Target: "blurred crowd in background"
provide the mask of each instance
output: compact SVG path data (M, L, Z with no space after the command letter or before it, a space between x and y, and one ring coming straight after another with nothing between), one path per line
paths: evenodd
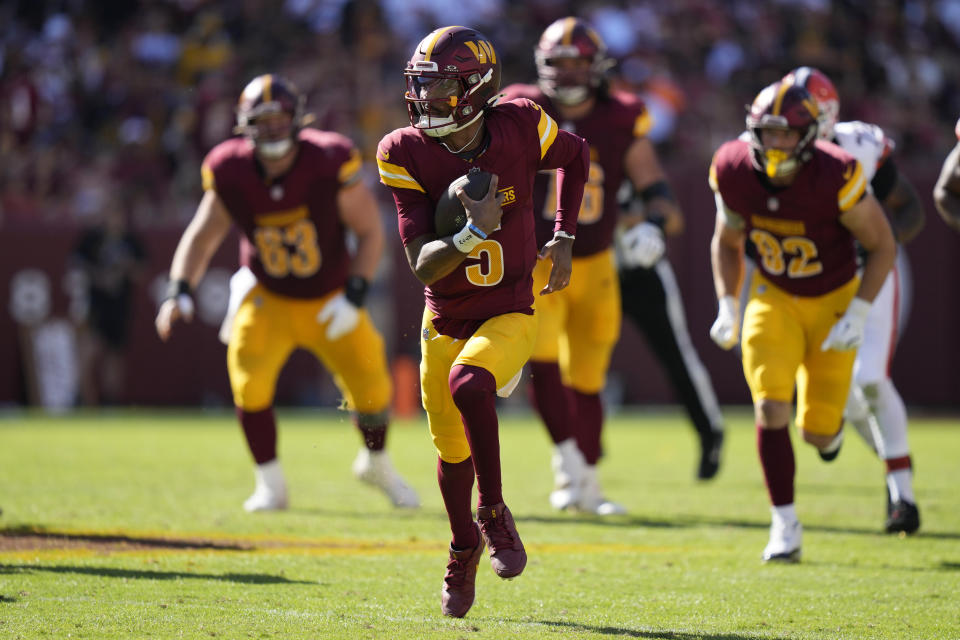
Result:
M643 94L657 119L652 135L669 166L670 157L703 158L704 175L711 153L722 140L735 136L743 125L744 107L760 88L800 63L818 66L834 80L842 97L841 118L877 122L896 140L901 165L918 156L942 158L955 141L948 135L960 112L960 3L956 0L847 1L783 0L761 3L750 0L599 1L419 0L14 0L0 4L0 226L88 224L108 210L121 209L136 229L185 226L200 196L200 162L207 151L231 133L237 96L248 79L264 71L286 74L305 92L318 126L350 135L370 162L381 135L407 123L401 71L418 39L439 25L462 24L478 28L492 39L504 64L504 83L534 81L533 46L544 27L560 16L579 15L588 19L605 39L618 64L614 82Z

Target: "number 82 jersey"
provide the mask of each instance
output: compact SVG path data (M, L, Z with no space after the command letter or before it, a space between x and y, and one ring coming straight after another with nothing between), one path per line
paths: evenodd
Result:
M202 165L203 188L216 192L241 232L240 263L250 268L261 284L274 293L295 298L318 298L344 285L348 276L350 256L345 241L346 229L339 216L338 198L339 190L360 181L361 157L347 137L331 132L304 128L298 133L299 150L293 165L287 173L272 181L266 178L255 158L252 145L244 138L232 138L221 143L209 152Z
M867 181L861 164L851 155L832 143L817 140L811 159L801 166L792 184L786 187L773 187L753 165L751 144L742 140L733 140L722 145L715 154L710 168L709 182L716 195L719 212L730 226L743 229L747 237L757 247L760 268L768 279L783 290L799 296L819 296L834 290L849 281L856 273L856 255L853 235L838 221L841 215L861 200L867 190Z

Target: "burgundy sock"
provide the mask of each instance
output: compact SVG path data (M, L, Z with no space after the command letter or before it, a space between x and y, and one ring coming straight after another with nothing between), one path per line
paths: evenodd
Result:
M772 505L777 506L793 504L794 498L795 458L788 426L780 429L765 429L757 424L757 443L759 455Z
M555 362L535 361L531 360L529 363L532 376L532 383L529 388L531 403L544 422L553 442L557 444L573 436L572 422L575 414L573 396L571 390L562 384L559 365Z
M272 407L256 412L249 412L237 407L236 414L241 424L250 451L256 464L260 464L274 460L277 456L276 452L277 446L277 432L274 412Z
M886 459L885 461L887 472L890 473L900 470L911 469L912 465L911 457L907 455L899 457Z
M595 465L602 455L601 435L603 420L603 409L600 394L587 394L572 389L576 404L576 408L574 424L578 446L583 454L586 461L589 465Z
M371 451L382 451L385 447L385 441L387 429L387 425L380 415L369 416L361 413L354 418L355 424L363 437L364 443L366 448Z
M496 412L496 382L494 376L485 369L470 365L456 365L450 369L449 383L454 401L461 414L465 429L477 477L478 493L478 504L482 506L492 506L503 502L502 493L498 423Z
M475 548L478 543L477 532L474 523L471 502L475 471L470 458L458 463L445 462L438 457L437 472L438 482L447 513L452 533L452 545L457 549Z

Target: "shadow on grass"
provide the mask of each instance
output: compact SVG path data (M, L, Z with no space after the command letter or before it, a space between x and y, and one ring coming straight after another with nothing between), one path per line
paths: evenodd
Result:
M195 579L252 584L290 584L317 585L318 583L310 581L292 580L282 576L263 574L237 573L214 574L170 571L140 570L90 566L19 564L0 564L0 574L27 572L47 572L57 574L76 574L101 577L127 579L164 580Z
M107 548L114 550L145 549L247 551L253 549L253 544L222 541L199 538L169 538L120 534L104 534L92 532L68 532L52 530L37 525L22 525L0 529L0 548L15 549L20 546L54 548L74 548L80 546L96 549Z
M562 628L577 632L586 632L617 637L674 640L755 640L761 638L769 640L788 640L784 637L763 635L730 634L726 633L715 634L668 631L649 631L610 626L597 626L578 623L555 621L537 621L536 624L548 627Z
M515 517L518 523L558 524L628 528L639 527L668 529L710 527L726 527L765 530L769 528L769 522L761 522L742 519L688 516L680 516L668 519L663 519L634 516L597 516L586 514L559 514L555 515L536 515ZM822 532L861 535L888 535L878 528L848 527L812 524L803 522L804 532ZM926 532L922 530L908 538L940 539L945 540L960 540L960 532Z

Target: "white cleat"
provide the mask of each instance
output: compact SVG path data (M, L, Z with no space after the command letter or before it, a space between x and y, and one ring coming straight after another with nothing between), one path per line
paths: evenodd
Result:
M285 489L279 492L273 491L265 487L258 487L254 492L243 504L243 508L248 512L284 510L288 508L288 501Z
M420 500L416 491L404 481L394 468L386 451L380 451L376 452L363 448L359 452L352 466L353 474L360 480L366 483L379 488L385 493L395 507L408 508L419 508Z
M626 509L620 504L607 500L603 495L597 474L596 465L584 465L579 499L577 503L577 509L583 512L590 513L601 516L618 515L627 514Z
M563 510L575 507L580 497L580 488L582 481L583 470L586 464L574 438L569 438L555 445L551 461L551 466L554 473L554 489L550 495L550 502L554 509Z
M802 525L796 520L788 521L775 517L771 524L769 541L763 552L763 562L795 563L800 561L801 556L802 534Z
M278 460L275 459L269 462L257 465L255 471L256 486L254 492L243 504L243 508L248 512L283 510L288 507L287 489L284 476Z

